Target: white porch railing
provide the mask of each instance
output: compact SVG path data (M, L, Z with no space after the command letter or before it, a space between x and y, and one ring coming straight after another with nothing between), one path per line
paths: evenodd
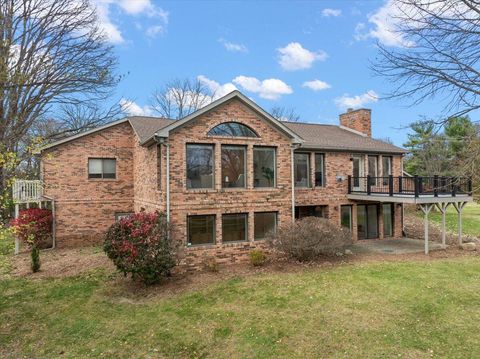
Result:
M43 183L39 180L16 180L13 184L12 192L12 196L14 203L19 203L34 202L42 199L43 195Z

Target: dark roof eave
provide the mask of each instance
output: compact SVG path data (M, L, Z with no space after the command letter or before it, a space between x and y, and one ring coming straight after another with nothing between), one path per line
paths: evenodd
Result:
M324 151L341 152L351 152L368 153L391 154L405 154L409 152L404 149L400 148L396 149L373 149L369 148L349 147L343 147L323 146L311 144L303 144L298 148L299 150L303 149L314 150Z

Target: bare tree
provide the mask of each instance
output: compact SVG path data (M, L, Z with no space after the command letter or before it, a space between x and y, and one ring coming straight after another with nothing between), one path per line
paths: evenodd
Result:
M409 98L415 105L429 98L443 96L448 100L445 109L445 118L463 115L480 107L480 2L473 0L451 0L447 1L433 0L397 0L393 3L396 8L391 20L397 25L395 31L404 46L397 48L390 48L379 43L380 56L372 66L376 73L389 79L395 87L388 97Z
M193 80L187 79L175 79L168 82L162 87L154 92L152 96L151 103L153 110L162 117L173 119L180 119L209 104L214 97L215 93L198 79Z
M272 108L270 112L273 117L279 120L284 121L293 122L297 122L300 120L300 116L296 112L294 108L288 108L281 106L276 106Z
M117 61L113 54L112 47L107 44L105 36L98 26L95 10L87 0L2 0L0 4L0 151L17 153L25 144L34 127L40 127L40 121L60 121L55 126L65 132L69 124L68 117L60 116L67 108L92 107L95 102L103 101L110 96L119 79L114 73ZM12 173L0 163L0 193L4 193ZM75 131L82 131L81 126L73 126ZM87 126L95 126L94 122L90 121ZM101 118L94 121L100 122Z
M471 138L465 141L466 147L463 148L463 154L460 159L460 165L463 170L463 173L471 176L475 189L477 193L477 201L478 199L478 192L480 189L480 127L478 124L476 128L476 133L471 135L470 134Z

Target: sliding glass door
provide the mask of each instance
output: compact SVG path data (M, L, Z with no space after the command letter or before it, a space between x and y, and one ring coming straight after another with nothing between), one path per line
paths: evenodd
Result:
M375 203L370 205L357 205L357 224L358 238L363 239L378 238L378 207Z

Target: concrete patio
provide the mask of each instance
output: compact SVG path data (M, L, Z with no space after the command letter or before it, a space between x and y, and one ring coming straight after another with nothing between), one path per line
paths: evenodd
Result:
M419 253L424 252L424 241L415 239L405 238L399 239L370 240L360 240L350 246L350 250L354 253L372 253L395 254ZM442 244L430 241L429 246L430 250L435 250L442 249Z

